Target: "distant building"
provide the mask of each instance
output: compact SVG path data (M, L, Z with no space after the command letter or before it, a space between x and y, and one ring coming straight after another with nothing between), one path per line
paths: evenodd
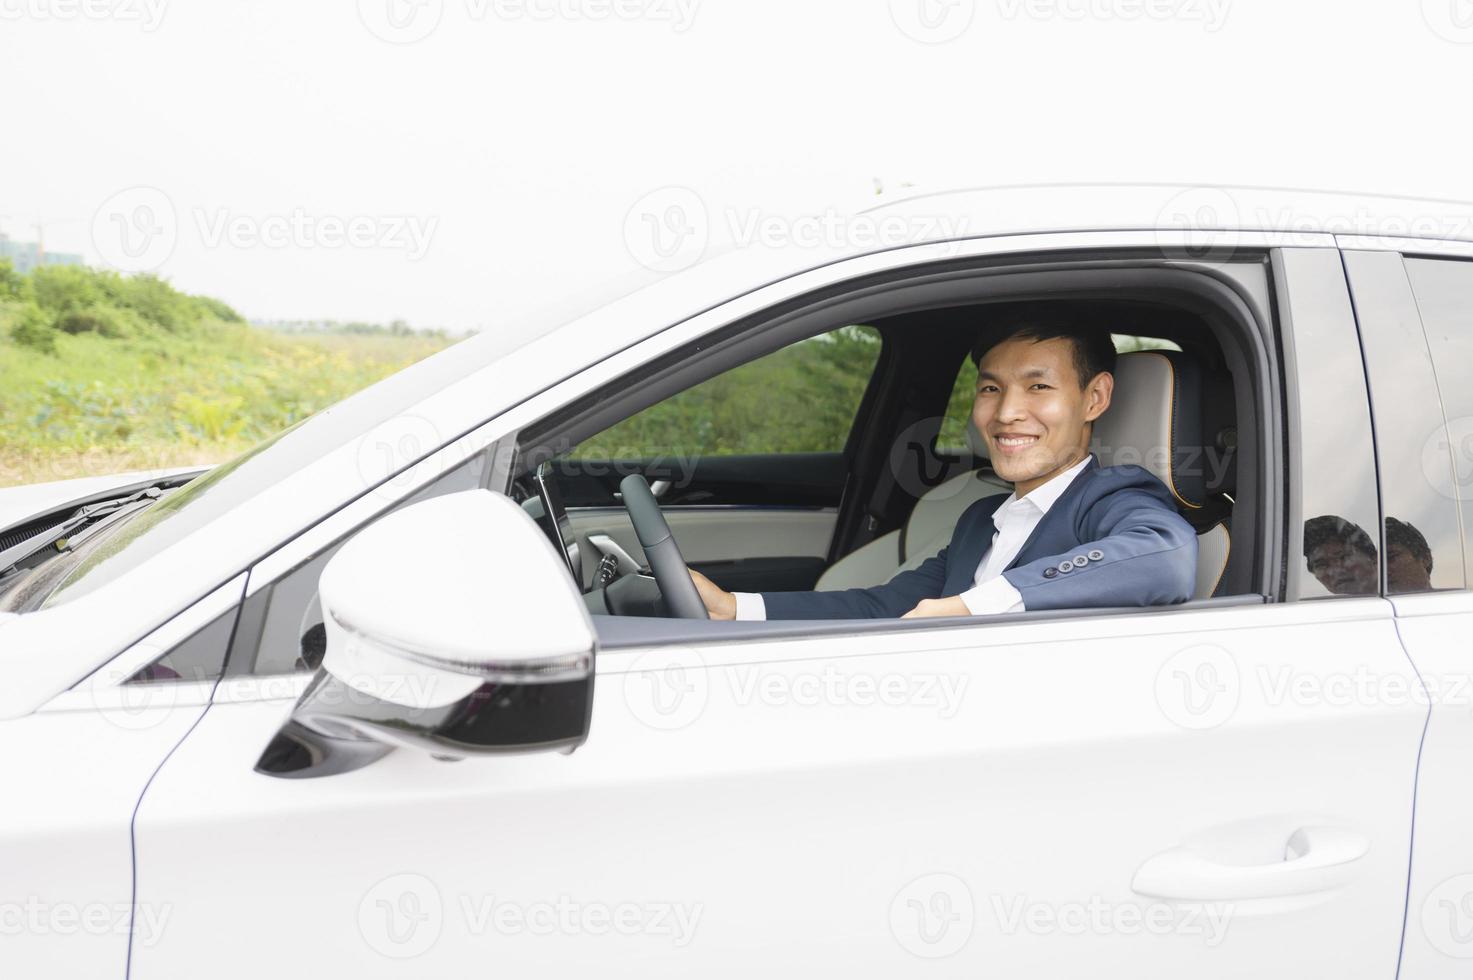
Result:
M39 243L14 241L0 231L0 260L9 260L18 273L27 274L37 267L43 265L59 265L80 266L84 264L83 256L74 254L43 251Z

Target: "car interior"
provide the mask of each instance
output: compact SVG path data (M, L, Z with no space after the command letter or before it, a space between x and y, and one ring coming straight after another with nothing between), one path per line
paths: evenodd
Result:
M701 623L673 608L643 548L626 477L642 475L685 563L732 592L871 587L921 563L945 547L963 510L980 498L1012 492L989 466L985 443L969 422L976 368L970 353L1030 314L1064 316L1086 328L1112 334L1120 351L1112 406L1094 426L1091 448L1101 466L1137 463L1161 479L1200 538L1195 604L1234 597L1261 602L1256 488L1262 473L1254 457L1258 391L1243 313L1143 278L1141 288L1036 292L900 310L887 315L835 320L844 310L811 314L800 338L748 326L725 353L656 365L652 375L617 386L622 395L600 412L548 419L521 434L511 491L565 555L603 641L654 637L782 634L782 622ZM872 366L861 357L854 362L869 373L854 387L842 428L784 452L781 437L725 448L737 439L708 425L721 381L834 335L852 340L860 330L871 345ZM600 437L663 403L667 433L672 425L686 436L643 447L636 436L661 430L646 425L623 442ZM784 392L755 383L763 398L782 404ZM815 385L833 378L814 372Z

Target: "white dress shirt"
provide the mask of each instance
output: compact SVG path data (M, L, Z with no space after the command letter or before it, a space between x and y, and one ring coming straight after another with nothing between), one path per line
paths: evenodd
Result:
M1013 562L1043 517L1085 467L1091 457L1087 457L1022 497L1010 493L993 514L994 536L975 573L972 588L959 595L972 615L997 614L1024 611L1022 596L1001 574ZM762 620L766 619L765 604L760 593L736 592L736 620Z

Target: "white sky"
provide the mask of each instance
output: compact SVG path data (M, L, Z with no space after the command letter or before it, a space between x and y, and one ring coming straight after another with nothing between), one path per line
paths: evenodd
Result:
M1466 104L1473 87L1473 5L1467 0L1403 0L1387 4L1261 0L353 0L0 0L0 230L27 241L41 221L50 250L83 252L95 264L117 254L116 207L163 201L175 219L143 260L183 289L220 296L252 318L406 319L418 326L479 327L639 266L625 239L626 215L644 195L671 184L692 189L711 214L792 215L873 200L871 178L933 185L1126 180L1287 185L1473 200L1473 135ZM363 245L341 245L320 224L298 245L257 241L295 211L314 222L365 218ZM411 34L435 28L414 43L386 43L395 11ZM216 237L225 219L244 230Z

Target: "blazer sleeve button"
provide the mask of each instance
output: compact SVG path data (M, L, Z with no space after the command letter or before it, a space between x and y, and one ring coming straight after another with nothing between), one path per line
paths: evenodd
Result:
M1090 561L1099 561L1103 559L1104 555L1103 551L1099 549L1093 549L1088 552L1087 557Z

